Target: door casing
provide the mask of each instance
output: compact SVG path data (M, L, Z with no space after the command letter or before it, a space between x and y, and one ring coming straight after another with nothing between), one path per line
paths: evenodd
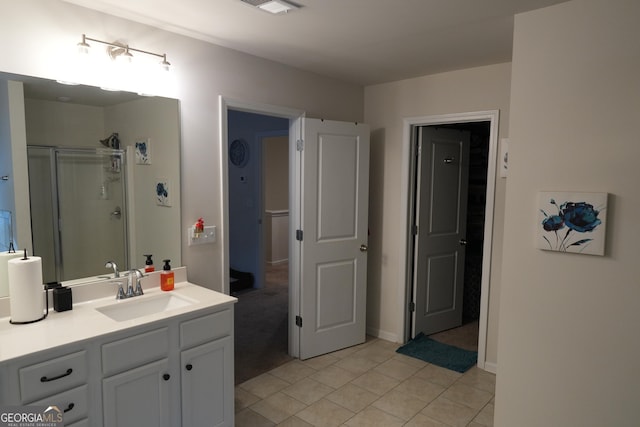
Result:
M498 145L499 110L482 111L413 117L403 119L403 136L401 186L404 190L401 195L401 217L404 222L404 243L401 248L400 259L400 265L404 266L400 271L399 283L405 283L404 287L399 287L400 294L398 299L400 306L397 311L400 317L399 322L402 327L402 339L404 343L410 338L411 313L409 309L412 292L412 250L413 240L411 218L411 208L413 187L411 183L413 168L411 160L413 140L417 127L433 125L475 122L489 122L490 126L488 166L483 251L478 349L478 360L477 367L495 373L498 366L486 363L486 353L491 267L493 236L493 226Z

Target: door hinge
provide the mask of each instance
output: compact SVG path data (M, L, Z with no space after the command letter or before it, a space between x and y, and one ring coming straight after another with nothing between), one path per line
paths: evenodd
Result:
M411 312L415 312L415 302L410 302L409 307L409 311Z
M303 151L304 147L304 143L302 139L300 139L296 141L296 150L299 151Z
M422 145L420 142L421 141L417 141L416 146L416 156L419 157L420 157L421 153Z
M303 240L303 231L301 230L296 230L296 240L301 241Z
M295 319L296 326L301 327L302 327L302 318L300 316L296 316Z
M413 225L413 227L412 231L413 235L418 235L418 227L417 225Z

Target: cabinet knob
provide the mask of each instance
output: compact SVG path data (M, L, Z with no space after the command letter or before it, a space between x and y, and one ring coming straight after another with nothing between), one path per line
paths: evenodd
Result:
M166 381L168 381L170 378L170 374L166 373L163 375L163 379Z
M191 371L193 368L192 364L187 364L185 367L187 371Z

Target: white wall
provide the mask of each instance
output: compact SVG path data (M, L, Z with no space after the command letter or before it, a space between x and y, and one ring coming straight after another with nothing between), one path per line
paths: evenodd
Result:
M401 196L408 188L402 188L403 160L403 119L410 117L500 109L500 137L507 136L509 110L510 64L506 63L434 75L367 87L365 91L365 122L371 126L370 218L369 222L370 232L368 273L369 277L367 311L368 330L397 341L402 341L402 312L404 301L404 267L401 257L406 236L406 219L402 218ZM498 294L500 286L499 274L493 274L491 278L489 325L486 360L490 363L497 363L497 330ZM492 271L499 271L502 253L501 245L505 180L498 180L496 188L493 260Z
M0 181L0 209L11 211L12 217L15 249L26 248L32 254L30 218L30 210L28 192L28 174L26 168L13 168L13 163L27 165L25 117L25 109L22 83L18 82L0 80L0 114L2 118L0 122L0 165L0 176L9 176L8 181Z
M639 75L640 2L633 0L576 0L564 4L516 16L511 98L510 163L507 190L500 321L495 425L500 427L637 426L640 419L640 371L639 308L638 255L640 204L638 185L640 181L638 130L640 119ZM538 227L536 197L541 190L597 191L610 193L607 217L606 253L604 257L538 251L534 244L534 229Z
M99 146L99 140L107 137L104 121L104 108L100 107L61 102L31 99L27 98L24 102L27 114L27 137L28 145L46 145L53 146L86 147L94 148Z
M161 268L163 259L170 259L173 266L180 266L181 246L177 243L181 238L180 143L180 128L178 103L172 99L152 97L132 101L105 108L105 137L118 131L122 150L131 145L135 148L135 141L148 140L150 144L151 163L147 165L136 165L134 155L127 160L134 165L128 170L133 170L133 194L128 198L133 201L133 206L129 206L136 221L130 225L130 237L133 241L131 259L133 268L143 268L145 260L144 254L152 254L156 270ZM155 186L158 179L167 180L171 194L171 206L159 206L156 202Z
M189 280L214 289L221 289L228 272L223 271L223 249L227 239L227 232L222 226L226 207L222 202L222 188L221 147L219 139L219 95L250 102L275 105L303 110L310 116L337 120L362 121L363 111L363 88L355 86L213 45L54 0L0 0L0 7L4 19L0 31L0 37L11 42L4 45L0 66L0 71L50 78L70 79L73 70L62 69L64 55L78 43L82 34L105 40L124 40L134 47L157 52L166 52L172 65L173 84L158 88L156 94L180 98L181 126L181 172L182 192L181 211L182 231L192 224L200 217L209 217L209 224L218 226L218 242L214 245L186 246L186 236L182 242L183 263L189 267ZM98 77L84 74L80 79L81 83L99 85Z

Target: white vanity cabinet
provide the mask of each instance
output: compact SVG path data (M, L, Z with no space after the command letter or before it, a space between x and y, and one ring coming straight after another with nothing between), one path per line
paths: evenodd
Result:
M128 426L145 427L171 427L171 401L170 397L171 377L169 361L170 353L169 341L171 324L153 330L142 332L102 344L101 348L102 362L102 391L104 427L124 427Z
M235 299L224 296L219 303L199 306L191 310L147 322L122 322L107 332L85 339L60 345L51 345L45 349L0 362L0 406L55 405L65 411L64 424L73 427L164 427L234 426L233 305Z
M3 405L32 406L49 406L54 405L64 412L65 425L88 418L90 405L89 398L89 353L86 349L67 348L48 355L46 353L27 356L4 365L5 377L9 384L17 385L7 387L6 395L2 400Z
M181 389L182 415L181 419L183 427L217 426L233 426L234 408L234 399L233 328L233 312L230 308L197 318L182 322L180 326L180 341L182 350L180 355L181 369Z

